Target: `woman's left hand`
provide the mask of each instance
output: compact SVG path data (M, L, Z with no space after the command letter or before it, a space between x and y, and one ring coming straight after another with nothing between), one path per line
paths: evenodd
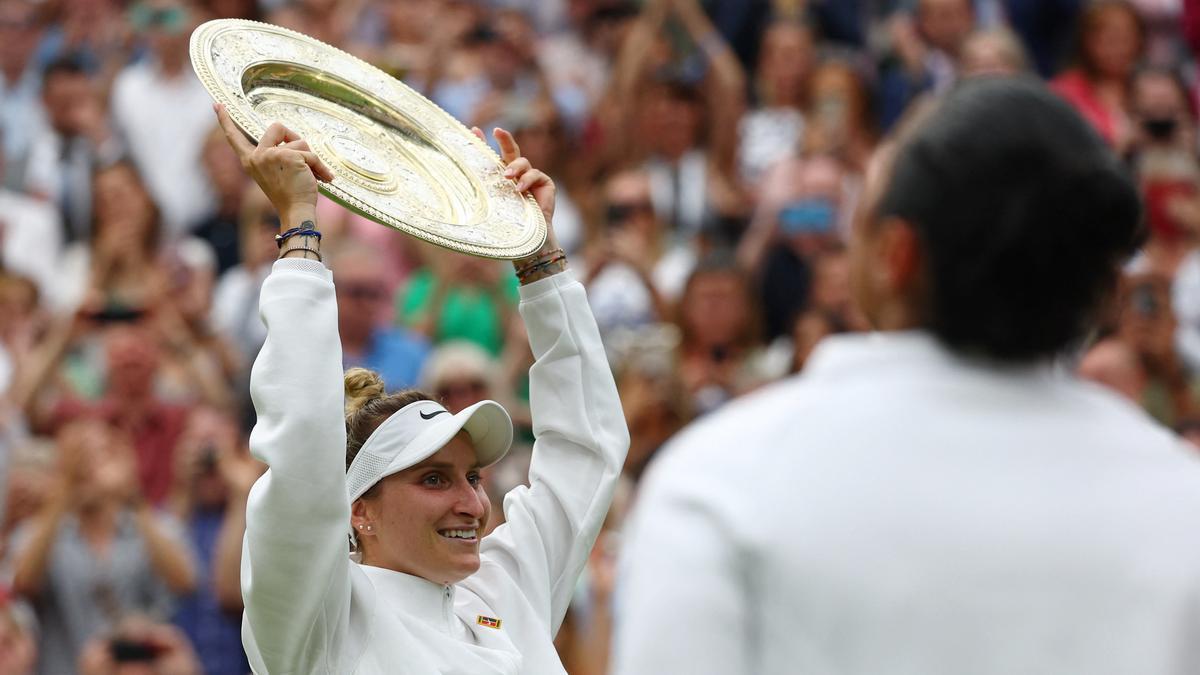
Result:
M501 150L501 157L506 165L505 176L515 181L518 192L528 192L534 197L544 216L547 227L547 240L541 250L546 251L558 247L552 224L552 220L555 204L556 188L552 180L543 172L534 168L528 159L521 156L519 146L510 132L497 127L492 132ZM472 132L482 141L486 142L484 134L478 127L473 127Z

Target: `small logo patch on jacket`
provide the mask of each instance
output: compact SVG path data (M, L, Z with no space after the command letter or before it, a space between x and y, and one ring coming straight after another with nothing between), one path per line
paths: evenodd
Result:
M479 615L478 614L477 621L479 625L495 629L500 629L502 623L500 619Z

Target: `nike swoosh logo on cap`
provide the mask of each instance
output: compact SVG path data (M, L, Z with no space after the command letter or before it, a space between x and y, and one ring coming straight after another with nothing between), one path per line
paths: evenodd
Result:
M444 410L438 410L428 414L424 412L419 413L422 419L428 420L438 415L443 414L448 414L448 411Z

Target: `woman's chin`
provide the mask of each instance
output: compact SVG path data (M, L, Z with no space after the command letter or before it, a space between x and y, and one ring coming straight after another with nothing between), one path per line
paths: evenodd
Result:
M459 554L448 560L445 567L447 579L444 583L451 584L455 584L464 580L474 574L479 570L481 563L478 553L472 554Z

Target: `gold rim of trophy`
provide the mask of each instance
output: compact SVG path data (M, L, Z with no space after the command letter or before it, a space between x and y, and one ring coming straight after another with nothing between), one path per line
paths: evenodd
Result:
M201 24L191 35L190 56L197 76L216 101L225 105L233 121L249 137L257 141L272 122L280 121L306 139L312 149L336 174L334 181L320 184L320 190L332 200L369 219L444 248L486 258L517 259L531 255L543 245L548 227L534 198L518 193L513 182L503 176L504 164L495 152L439 106L379 69L339 49L292 30L250 20L220 19Z

